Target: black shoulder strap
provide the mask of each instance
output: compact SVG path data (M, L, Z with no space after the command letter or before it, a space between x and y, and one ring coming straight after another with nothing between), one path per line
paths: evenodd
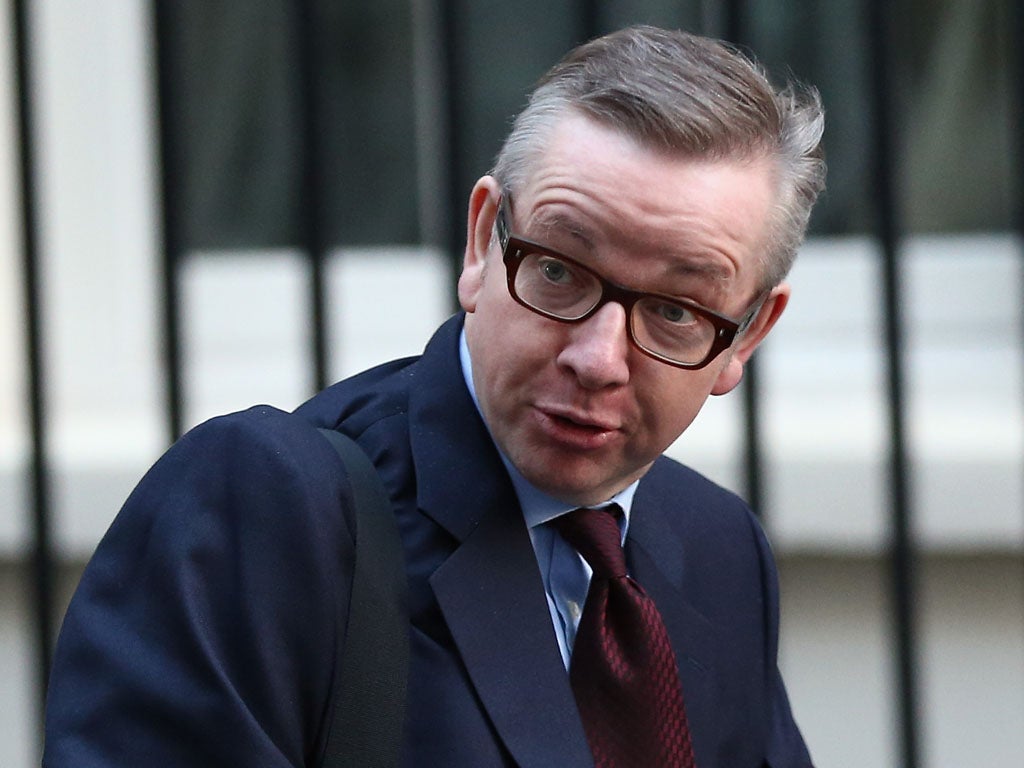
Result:
M384 486L370 460L354 441L337 431L319 429L337 451L348 472L355 503L355 561L345 642L339 644L335 671L334 706L322 768L392 768L398 765L402 742L409 655L407 582L397 524Z

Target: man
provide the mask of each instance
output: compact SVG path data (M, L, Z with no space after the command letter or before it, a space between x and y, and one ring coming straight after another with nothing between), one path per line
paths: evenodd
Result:
M632 27L573 51L542 80L499 155L494 172L478 180L470 195L465 260L457 292L464 311L441 326L421 357L393 362L339 383L288 415L267 406L207 422L178 442L141 482L99 547L67 615L57 653L48 711L46 765L315 766L321 755L339 625L347 600L350 547L338 507L350 498L335 476L336 457L314 426L335 428L353 437L373 461L391 496L400 530L409 584L411 658L402 763L411 766L794 766L811 765L777 669L778 611L775 567L766 540L747 507L736 497L660 454L689 426L709 394L725 394L739 383L745 363L785 309L790 289L783 283L823 180L821 110L816 95L774 90L754 65L718 43L677 32Z

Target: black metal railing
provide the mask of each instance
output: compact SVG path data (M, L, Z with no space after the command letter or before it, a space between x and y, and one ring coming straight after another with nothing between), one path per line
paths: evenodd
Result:
M911 531L913 504L905 422L904 337L900 202L895 161L897 115L891 67L894 54L890 17L895 9L883 0L867 0L864 6L869 31L871 108L864 114L872 133L870 190L863 191L872 204L882 279L881 307L887 368L891 581L901 760L903 768L916 768L920 764L916 667L920 652L915 629L916 553ZM51 479L48 467L48 413L45 391L43 316L38 247L39 216L36 201L37 172L32 137L36 134L32 98L29 2L14 0L24 293L27 407L30 435L32 605L39 702L42 709L54 636L54 587L55 559L51 537ZM152 2L156 50L162 214L162 358L167 436L174 439L183 431L185 409L180 314L180 264L186 247L179 222L180 192L171 159L181 151L169 119L179 84L175 82L168 3ZM309 315L313 383L319 388L327 382L329 340L325 320L324 261L328 247L321 199L325 183L318 160L321 115L316 84L319 45L314 1L295 2L294 33L299 37L302 135L304 139L302 248L308 255L310 267ZM466 106L459 85L467 64L463 57L461 12L454 0L437 0L441 34L431 37L442 47L437 60L444 62L443 109L447 188L439 192L449 229L446 240L456 272L465 233L459 213L464 209L462 135ZM743 391L745 420L744 459L746 496L759 509L766 491L760 421L761 401L756 366L749 366ZM724 35L741 44L747 41L743 2L722 2L719 17L725 20ZM601 4L590 0L579 2L578 36L585 38L601 32ZM1013 113L1019 122L1024 95L1024 56L1016 51ZM1024 134L1017 123L1011 135L1018 137L1016 175L1024 187ZM1024 209L1019 188L1014 225L1024 239ZM1024 39L1024 11L1014 5L1016 39Z
M51 474L49 465L47 405L45 391L43 316L44 312L39 264L39 232L37 188L37 158L34 150L35 114L32 98L32 58L30 54L30 21L28 0L15 0L13 7L16 87L17 91L19 172L21 211L23 282L28 411L31 446L29 469L32 506L30 510L32 538L31 548L32 598L39 714L42 714L50 668L50 650L54 638L55 568L52 538Z
M868 117L873 127L871 189L867 199L874 201L875 231L881 257L882 312L887 376L887 408L889 443L890 547L889 551L897 677L897 702L899 745L903 768L918 768L919 758L917 658L918 654L915 607L916 579L916 548L911 535L912 500L905 420L904 318L901 309L905 295L901 254L902 231L895 159L897 146L893 67L892 4L883 0L870 0L868 7L870 42L870 70L868 80L872 97Z
M179 137L171 127L170 115L174 113L173 51L168 39L171 22L169 3L156 2L152 3L156 60L157 112L157 137L160 175L161 255L162 376L165 383L165 421L166 437L173 439L180 435L184 427L184 397L180 308L181 302L179 269L184 248L181 232L179 202L181 198L177 176L169 170L174 167L174 159L180 151L177 145Z

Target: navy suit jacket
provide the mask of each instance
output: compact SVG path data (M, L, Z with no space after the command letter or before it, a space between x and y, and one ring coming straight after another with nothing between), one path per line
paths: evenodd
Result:
M557 645L535 556L510 480L463 383L457 349L461 315L443 325L422 356L386 364L328 388L291 415L266 406L212 420L189 432L158 461L131 495L89 563L62 626L48 699L44 766L81 768L119 766L313 766L322 754L336 647L344 631L353 544L340 510L352 497L333 449L313 427L335 427L354 437L373 460L391 494L401 534L409 579L411 660L403 763L408 766L531 768L593 766ZM794 767L811 765L777 669L778 605L775 567L765 536L743 501L690 470L662 457L639 483L626 550L630 570L660 607L675 649L699 768Z

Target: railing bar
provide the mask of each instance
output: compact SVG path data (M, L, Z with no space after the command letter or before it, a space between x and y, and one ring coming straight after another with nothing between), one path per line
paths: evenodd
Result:
M873 123L874 162L872 194L882 258L884 339L886 344L888 425L890 436L889 484L892 503L890 558L893 617L896 644L899 744L903 768L915 768L919 765L915 603L916 554L910 531L911 509L910 469L905 428L904 343L904 324L901 310L902 284L896 168L894 163L896 117L893 113L890 24L891 7L883 0L869 0L871 108L868 113Z
M601 5L600 0L580 0L579 4L578 27L580 31L580 42L584 42L594 38L600 34L601 26Z
M443 197L447 200L448 248L452 275L458 275L461 271L462 260L466 243L465 216L467 205L466 191L463 187L464 165L463 158L464 150L460 126L464 124L463 104L458 92L458 85L463 79L461 75L462 50L461 37L463 28L462 15L456 0L439 0L439 11L442 33L444 85L443 90L446 135L445 148L448 169L447 174L447 194ZM453 288L452 297L453 308L458 306L457 295Z
M1019 285L1024 289L1024 52L1018 42L1024 39L1024 2L1010 3L1012 17L1009 27L1012 32L1008 37L1009 45L1011 90L1009 97L1010 136L1016 138L1016 146L1011 147L1011 151L1016 153L1016 176L1015 199L1013 203L1014 227L1018 235L1019 277ZM1024 311L1021 312L1020 327L1022 350L1024 354ZM1024 398L1024 390L1020 394Z
M168 440L176 440L184 430L184 402L180 308L180 263L185 253L178 211L181 199L178 176L175 172L178 147L173 117L175 108L173 74L175 59L170 41L173 25L172 4L154 0L152 6L157 82L157 120L161 197L160 203L162 232L161 273L161 318L163 327L161 353L165 385L165 426Z
M51 665L50 654L54 637L54 559L51 529L50 471L47 450L47 407L44 389L45 373L42 319L43 303L39 257L38 218L36 191L36 159L34 151L34 114L32 100L30 34L27 1L15 0L13 9L15 21L15 61L18 109L18 137L24 294L26 325L27 382L29 406L29 425L31 441L30 466L32 503L31 518L32 542L31 561L39 721L41 726Z
M761 393L760 368L756 358L751 358L745 365L742 388L744 445L743 462L745 485L745 499L752 509L759 517L763 517L765 500L764 461L761 409Z
M741 394L743 429L743 458L744 498L758 516L764 516L765 492L764 447L761 413L762 394L760 367L755 355L745 365ZM747 43L744 19L745 4L740 0L726 0L722 3L724 38L741 47Z
M443 40L438 9L436 0L410 0L413 31L413 60L412 83L415 117L415 162L417 198L417 212L421 244L440 248L446 248L450 225L447 218L451 213L445 204L436 204L441 192L448 189L446 157L447 131L444 97L445 87ZM454 286L454 279L448 283Z
M314 392L322 389L328 384L328 333L326 319L325 259L327 250L323 224L323 201L326 183L322 159L320 96L317 75L319 70L318 55L320 50L315 0L300 0L293 6L297 12L296 30L300 84L302 148L302 218L301 227L302 245L310 266L309 300Z

